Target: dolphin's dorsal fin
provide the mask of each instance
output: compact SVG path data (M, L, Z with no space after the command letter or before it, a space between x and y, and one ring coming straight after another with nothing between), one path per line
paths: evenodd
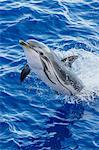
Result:
M72 64L78 57L78 55L70 55L72 56L68 56L62 59L61 61L65 63L64 64L69 66L70 68Z

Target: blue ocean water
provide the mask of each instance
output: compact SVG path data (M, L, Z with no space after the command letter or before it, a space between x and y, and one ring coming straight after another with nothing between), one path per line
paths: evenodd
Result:
M45 43L52 49L61 51L65 51L69 50L73 48L78 49L82 49L89 52L99 54L99 0L30 0L0 0L0 150L69 150L99 150L99 96L94 97L91 102L87 102L81 101L77 103L64 102L64 97L56 93L47 86L40 80L38 79L36 75L32 74L22 83L20 83L20 73L23 67L26 62L23 49L20 47L19 42L20 38L25 40L33 38ZM96 79L98 84L99 80Z

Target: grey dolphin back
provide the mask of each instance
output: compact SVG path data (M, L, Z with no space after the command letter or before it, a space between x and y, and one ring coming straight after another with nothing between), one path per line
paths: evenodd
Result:
M76 90L74 91L80 92L83 88L83 84L82 83L77 77L68 67L66 68L67 67L62 64L64 63L61 63L57 57L58 56L53 56L55 57L50 60L52 60L52 64L55 70L56 74L55 74L58 79L59 79L63 86L64 85L65 86L70 85ZM77 59L78 58L75 54L75 56L70 59L72 60Z

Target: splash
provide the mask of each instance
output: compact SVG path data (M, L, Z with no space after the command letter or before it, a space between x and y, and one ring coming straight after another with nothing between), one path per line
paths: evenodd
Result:
M97 96L99 96L99 54L97 54L90 52L80 49L78 50L74 49L70 49L72 50L65 52L67 51L61 51L63 52L56 51L56 54L62 58L64 58L64 56L74 55L78 55L79 56L77 60L73 63L72 68L72 69L77 75L81 80L82 81L84 85L84 89L76 96L79 98L85 100L91 100L91 101Z

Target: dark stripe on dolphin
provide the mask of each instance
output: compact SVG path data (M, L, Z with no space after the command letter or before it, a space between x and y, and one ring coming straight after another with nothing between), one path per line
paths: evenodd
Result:
M55 73L54 73L58 81L65 89L69 91L72 96L73 94L67 87L62 84Z
M48 70L48 68L46 64L43 60L41 57L41 60L44 68L44 72L48 79L54 84L57 84L53 81L52 81L47 72L51 72ZM47 62L48 63L47 59L45 59Z
M53 62L55 64L56 64L58 65L55 65L57 69L54 68L58 74L59 76L62 80L64 82L66 82L66 83L68 86L69 82L67 80L67 83L66 81L66 77L67 77L68 77L69 80L69 77L70 76L66 76L66 75L66 73L60 68L57 63ZM55 72L54 73L58 81L63 87L69 91L71 95L73 95L71 91L64 85L63 85L59 79L58 78ZM53 68L53 66L54 65L50 64L50 62L47 57L44 57L48 64L49 63Z

